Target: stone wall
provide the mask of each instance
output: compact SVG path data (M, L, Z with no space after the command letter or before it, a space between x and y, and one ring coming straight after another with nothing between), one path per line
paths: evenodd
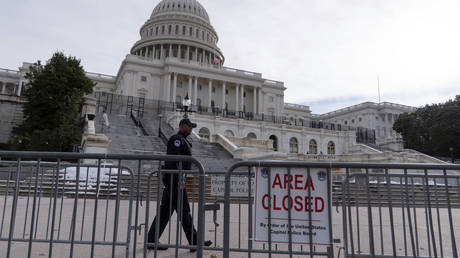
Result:
M11 135L11 132L14 127L22 123L23 117L23 111L22 104L24 103L24 99L19 97L8 95L0 95L0 143L7 143Z

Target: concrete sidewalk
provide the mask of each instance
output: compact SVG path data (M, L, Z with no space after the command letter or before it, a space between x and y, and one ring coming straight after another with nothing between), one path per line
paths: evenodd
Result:
M117 240L125 243L130 236L129 254L132 258L134 249L137 257L143 257L144 225L134 244L134 232L128 232L129 201L121 200L118 223L114 223L115 217L115 200L99 200L97 209L96 230L96 241L113 241L114 225L118 225ZM231 204L230 248L248 248L248 205ZM92 237L95 199L79 199L77 208L75 240L91 241ZM379 255L382 249L381 242L383 241L384 254L392 254L391 232L388 208L382 206L382 227L380 227L379 208L372 208L375 249ZM74 203L74 199L57 199L57 205L54 232L54 239L69 240ZM47 240L51 239L51 228L53 213L53 199L43 197L37 200L38 223L34 222L35 239ZM14 238L29 239L32 207L32 198L20 197L17 208ZM362 254L369 252L369 233L367 213L367 208L359 208L357 215L356 208L352 206L352 217L355 251L358 252L357 227L357 219L360 225L359 231L360 237L359 247ZM442 229L442 241L439 240L437 210L432 210L438 256L441 241L443 245L443 253L445 257L452 257L452 251L450 245L450 230L448 226L447 209L440 209L439 221ZM217 214L217 227L213 221L212 212L206 212L206 219L205 239L213 241L212 247L223 248L223 204ZM1 252L0 257L6 257L7 243L10 221L12 202L12 196L8 197L5 206L5 196L0 196L0 216L1 221L0 244ZM419 255L428 255L428 240L425 208L417 208L417 233L419 249ZM404 255L404 240L402 212L401 208L394 208L395 234L398 255ZM337 212L333 206L333 238L341 240L341 244L334 244L335 258L343 243L341 206ZM175 213L169 223L159 242L175 244L177 218ZM28 242L14 242L11 246L11 257L26 257L29 249ZM50 244L33 242L31 251L32 257L48 257ZM70 257L70 244L53 243L53 257ZM90 257L91 245L75 244L74 249L74 257ZM95 257L111 257L111 246L95 245ZM460 243L460 212L453 210L455 230L458 246ZM139 209L139 224L145 223L146 202L143 202ZM406 224L405 224L408 255L412 254L407 218L405 213ZM126 246L117 246L115 252L115 257L125 257L127 251ZM159 257L175 257L175 249L171 248L166 251L158 251ZM156 202L150 202L149 227L155 215ZM178 250L179 257L196 257L188 249ZM253 249L268 250L268 244L253 242ZM222 258L222 252L205 250L204 257L215 255ZM271 249L288 250L287 244L273 244ZM181 227L179 243L187 246L187 241ZM309 250L309 245L293 245L293 250ZM247 253L232 252L231 257L248 257ZM197 225L197 204L193 206L195 226ZM132 211L132 226L135 220L135 202L133 202ZM253 253L252 257L266 257L269 255ZM317 246L317 251L325 251L325 247ZM155 252L149 251L147 257L153 257ZM273 257L279 257L288 256L277 254ZM380 236L381 232L383 236L382 241Z

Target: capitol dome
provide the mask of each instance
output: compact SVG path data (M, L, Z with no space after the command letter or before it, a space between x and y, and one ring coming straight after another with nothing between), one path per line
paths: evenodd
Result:
M140 29L140 35L141 39L135 43L131 50L131 54L143 57L148 59L161 60L168 58L177 58L187 62L197 62L212 65L222 65L225 59L223 54L217 45L218 41L218 37L217 33L211 24L208 14L204 7L197 0L162 0L155 7L150 17Z
M153 18L158 15L166 14L183 13L195 16L204 20L208 23L210 23L209 17L205 9L198 1L194 0L163 0L155 7L152 13L151 18Z

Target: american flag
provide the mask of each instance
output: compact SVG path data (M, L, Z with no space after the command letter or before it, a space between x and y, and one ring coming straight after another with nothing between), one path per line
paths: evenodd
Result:
M217 57L215 57L214 60L214 64L219 64L220 63L220 59Z

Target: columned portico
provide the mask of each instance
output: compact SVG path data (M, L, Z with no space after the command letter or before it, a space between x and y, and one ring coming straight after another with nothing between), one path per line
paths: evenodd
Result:
M2 83L1 86L2 84L1 89L1 93L0 91L1 94L5 94L5 91L6 83Z

